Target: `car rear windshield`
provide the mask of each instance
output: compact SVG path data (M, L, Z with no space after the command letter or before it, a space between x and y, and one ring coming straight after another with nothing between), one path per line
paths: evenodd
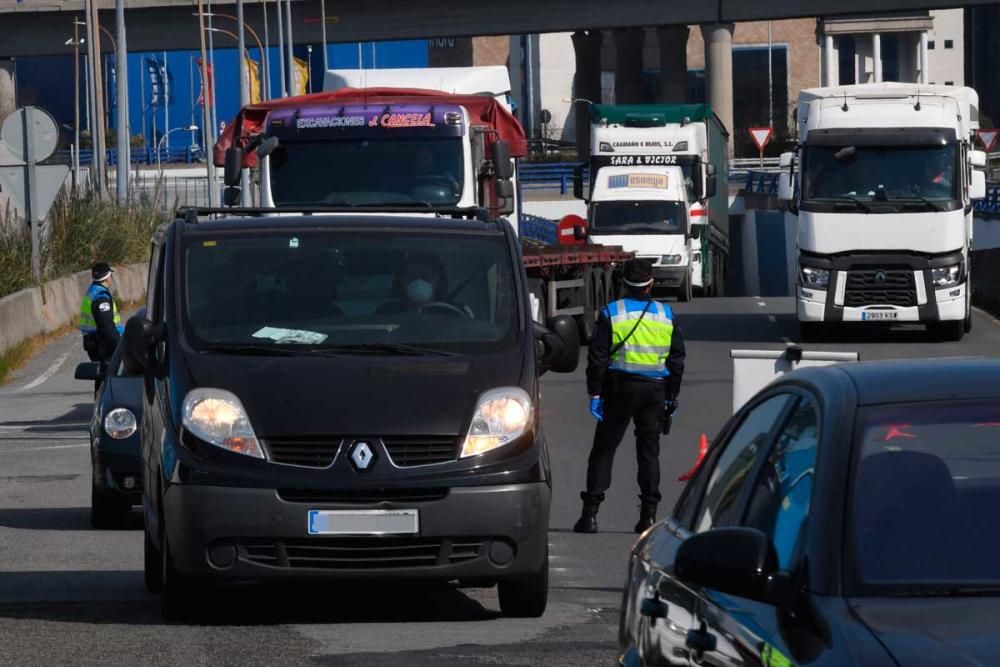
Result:
M1000 534L997 513L1000 502L1000 402L943 402L873 407L862 412L857 431L859 438L851 514L854 557L861 585L871 590L897 591L944 590L960 594L964 587L1000 584Z
M353 230L323 231L304 231L208 234L199 232L185 241L182 275L185 327L199 347L238 346L273 346L321 349L338 346L401 344L460 351L501 344L515 336L518 311L513 264L506 240L500 233L438 233L396 230L375 232Z

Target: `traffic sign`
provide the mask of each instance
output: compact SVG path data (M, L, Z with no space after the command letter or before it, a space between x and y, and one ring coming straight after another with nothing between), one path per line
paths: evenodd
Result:
M752 139L760 152L762 152L770 140L773 132L772 128L768 127L753 127L748 130Z
M39 219L44 219L66 181L69 173L69 165L39 165L35 166L36 192L35 204L37 208ZM27 214L28 205L25 178L26 170L25 166L0 166L0 190L9 196L12 205L16 211L23 215Z
M33 142L34 161L41 161L51 156L58 144L59 136L58 126L52 116L42 109L35 107L25 107L17 110L6 118L0 130L0 138L4 143L12 157L19 162L27 162L24 138L25 123L27 122L29 132L32 136Z
M977 134L986 152L991 152L996 144L998 139L1000 136L1000 130L992 129L982 129L977 130Z

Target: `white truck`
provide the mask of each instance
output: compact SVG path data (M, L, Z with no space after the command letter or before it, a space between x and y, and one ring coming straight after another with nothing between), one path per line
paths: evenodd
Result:
M652 260L656 285L674 291L680 301L689 301L695 293L720 296L723 292L729 252L728 228L727 133L708 105L640 105L614 106L594 105L592 115L590 169L590 195L588 205L588 235L593 242L621 246L638 257ZM575 195L583 198L582 175L576 176Z
M803 341L823 339L839 323L853 322L880 325L920 322L942 339L958 340L971 329L970 256L973 225L973 201L985 197L985 153L973 149L978 122L978 95L971 88L894 83L881 83L802 90L796 111L797 152L782 155L779 195L797 215L797 313Z

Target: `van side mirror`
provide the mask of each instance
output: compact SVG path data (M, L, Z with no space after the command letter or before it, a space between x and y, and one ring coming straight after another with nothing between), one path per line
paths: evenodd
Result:
M513 178L514 174L514 168L510 152L510 146L506 141L498 140L493 145L493 158L495 175L498 180L505 180Z
M226 149L224 168L224 184L230 187L240 185L244 153L242 148L237 146L232 146Z
M99 379L102 375L100 362L84 362L78 364L75 370L74 378L78 380L91 380L91 381Z
M141 376L146 374L153 366L152 350L156 343L163 339L162 326L156 326L147 319L136 316L129 319L126 324L122 342L124 346L123 363L125 373L129 376Z
M987 196L986 185L986 175L984 171L978 170L974 170L972 174L969 190L969 198L972 200L978 200L983 199Z
M543 373L548 370L559 373L566 373L573 372L578 367L580 349L579 334L577 324L574 318L565 315L561 315L549 319L546 326L534 322L534 336L539 345L539 356L538 360L539 370Z

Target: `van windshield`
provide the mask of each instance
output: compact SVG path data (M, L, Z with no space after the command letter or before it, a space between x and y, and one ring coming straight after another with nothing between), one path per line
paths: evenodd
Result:
M192 333L196 347L259 346L321 350L343 346L406 345L462 352L496 347L512 340L517 329L518 305L512 260L504 237L498 233L447 234L394 230L390 232L302 231L256 233L247 235L196 233L184 243L182 275L185 330Z

